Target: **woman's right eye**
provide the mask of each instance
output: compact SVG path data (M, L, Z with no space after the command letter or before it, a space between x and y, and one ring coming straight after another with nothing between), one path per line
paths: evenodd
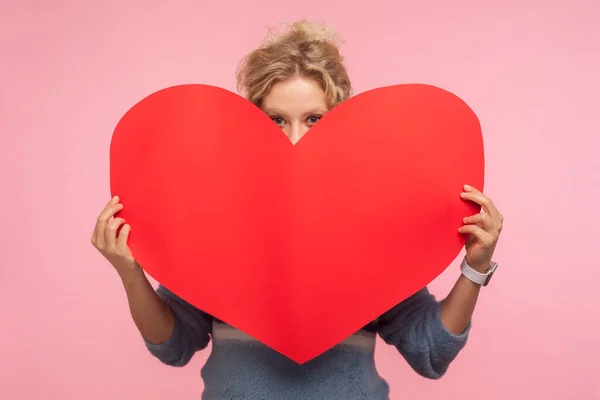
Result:
M271 117L272 120L278 125L282 125L286 122L282 119L284 118L278 117Z

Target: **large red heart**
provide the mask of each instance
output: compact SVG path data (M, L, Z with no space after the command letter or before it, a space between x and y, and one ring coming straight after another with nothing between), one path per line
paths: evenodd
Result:
M151 276L188 302L246 333L300 364L316 357L431 282L457 257L465 241L457 232L463 217L479 211L478 207L459 199L464 183L483 187L484 165L483 143L479 121L470 108L455 95L430 85L409 84L381 88L362 93L334 108L294 147L277 126L255 106L238 95L216 87L201 85L181 85L158 91L135 105L118 123L111 143L111 191L124 202L123 216L132 227L129 244L136 259Z

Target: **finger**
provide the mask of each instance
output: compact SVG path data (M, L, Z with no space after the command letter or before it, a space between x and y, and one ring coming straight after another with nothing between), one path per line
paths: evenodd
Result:
M91 242L95 247L97 240L97 235L96 230L97 222L96 225L94 227L91 238Z
M488 214L484 213L480 213L478 214L472 215L464 218L463 221L466 224L472 224L477 225L484 229L484 230L489 231L494 228L494 224L491 218Z
M102 211L98 217L98 221L108 222L109 219L113 217L116 212L120 210L123 206L119 201L119 197L115 195L108 203Z
M466 242L466 246L470 246L471 244L477 240L477 239L474 235L470 234L469 235Z
M468 200L480 205L494 220L500 220L502 216L491 199L478 190L468 185L465 185L465 192L461 193L461 197L466 200Z
M121 249L123 249L127 248L127 244L131 227L129 224L124 224L119 233L118 232L117 243L117 247Z
M105 223L99 219L98 219L94 228L94 231L92 237L92 241L93 245L99 249L105 248L104 247L105 243L104 237L104 233Z
M493 245L493 236L480 227L476 225L464 225L458 229L459 233L464 234L469 234L474 236L479 242L484 247L489 247Z
M464 185L464 189L466 192L477 193L482 193L482 191L481 191L475 187L474 187L470 185Z
M108 203L102 211L98 217L97 220L94 232L93 237L95 237L97 247L103 247L107 244L105 239L106 235L105 231L107 225L109 221L114 215L117 212L123 208L122 204L118 203L119 201L118 196L114 196Z
M117 243L117 232L118 228L126 222L123 218L116 218L109 222L105 230L105 239L106 247L108 251L114 251Z

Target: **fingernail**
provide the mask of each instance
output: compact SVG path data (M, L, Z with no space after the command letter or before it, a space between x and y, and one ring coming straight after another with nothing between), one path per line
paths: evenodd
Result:
M113 202L118 202L118 198L119 200L118 196L114 196L113 198Z
M468 185L464 185L464 189L466 190L470 190L471 188L472 187Z

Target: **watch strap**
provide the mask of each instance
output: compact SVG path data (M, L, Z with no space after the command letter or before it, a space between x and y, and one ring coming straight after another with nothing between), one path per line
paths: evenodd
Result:
M488 270L484 274L472 268L467 262L466 258L464 258L461 264L461 271L464 276L473 282L482 286L487 286L490 280L498 265L498 264L492 261Z

